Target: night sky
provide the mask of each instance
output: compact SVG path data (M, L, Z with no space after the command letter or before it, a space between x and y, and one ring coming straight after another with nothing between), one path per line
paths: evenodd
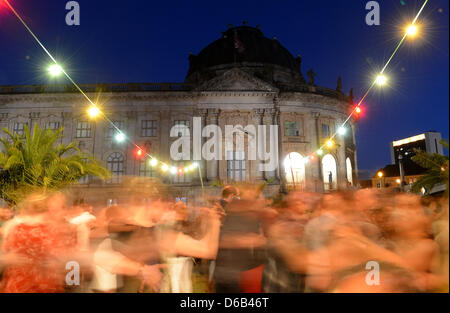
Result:
M189 52L197 53L209 43L219 38L228 24L241 25L245 19L249 26L261 25L262 31L267 38L275 37L295 56L300 53L303 58L302 69L305 77L308 69L312 67L317 74L316 84L335 89L337 77L341 74L345 93L353 86L357 101L394 49L402 34L404 25L411 21L423 2L412 0L380 0L381 26L366 26L365 21L365 0L339 1L277 1L273 0L205 1L143 1L79 0L81 11L81 26L69 26L65 24L66 0L10 0L32 29L78 83L161 82L183 82L187 72ZM412 41L406 41L386 71L390 79L389 87L374 90L364 103L364 113L357 128L358 161L359 169L373 171L390 163L389 142L433 129L441 132L444 138L449 138L449 0L430 0L418 21L421 26L420 36ZM50 62L42 50L0 0L0 85L44 84L49 82L45 69Z

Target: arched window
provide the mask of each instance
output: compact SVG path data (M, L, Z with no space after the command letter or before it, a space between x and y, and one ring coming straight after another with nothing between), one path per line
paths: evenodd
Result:
M326 154L322 159L322 170L323 174L324 190L326 190L324 191L337 189L337 171L335 158L330 154Z
M113 152L115 153L110 154L107 159L107 166L108 170L112 173L112 178L110 178L108 182L111 183L121 183L123 174L124 174L124 158L122 154L118 152Z
M352 165L351 161L349 157L347 157L346 160L346 170L347 180L351 187L352 185L353 187L353 174Z
M291 152L285 157L284 162L285 176L287 184L292 185L295 183L296 187L297 185L303 186L305 182L305 161L302 155L296 152Z

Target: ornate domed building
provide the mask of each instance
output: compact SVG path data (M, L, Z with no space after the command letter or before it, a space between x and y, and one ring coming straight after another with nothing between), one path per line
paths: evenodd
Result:
M256 135L244 130L244 147L222 148L219 159L199 160L199 172L172 175L159 171L149 165L148 159L136 157L134 145L114 142L115 129L106 121L93 121L86 117L85 99L71 85L33 86L0 86L0 127L7 127L13 132L21 133L25 124L31 126L36 123L47 128L64 127L64 142L76 141L82 150L92 153L112 171L113 177L105 182L92 178L83 180L75 190L76 197L99 205L126 201L127 194L123 192L125 177L143 176L162 181L169 196L184 199L189 203L195 203L201 193L201 180L207 193L218 193L218 188L211 186L220 181L226 183L231 181L268 182L267 193L272 194L289 187L320 192L357 186L357 164L355 140L355 120L347 122L345 136L335 136L333 147L324 148L322 155L315 155L306 162L304 157L309 156L325 143L347 117L353 108L352 98L343 94L340 78L336 90L315 85L313 70L308 71L306 80L302 73L300 56L295 57L275 39L266 38L259 28L244 26L231 27L219 38L196 54L189 54L189 70L183 83L141 83L81 85L89 96L96 97L100 91L103 98L107 100L103 107L105 114L132 140L160 159L180 167L193 161L172 161L170 147L179 136L170 137L170 131L174 125L187 126L192 134L196 117L201 117L201 126L218 125L222 131L221 144L225 139L225 126L276 125L277 133L266 136L266 143L273 142L277 165L274 170L261 171L259 165L266 161L249 158L249 141ZM193 145L195 140L202 145L209 139L205 137L188 139Z

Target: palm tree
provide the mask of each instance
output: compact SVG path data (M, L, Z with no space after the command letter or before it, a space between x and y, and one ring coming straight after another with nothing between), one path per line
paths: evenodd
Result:
M411 159L422 167L427 169L426 173L416 181L412 187L412 192L419 192L423 187L427 190L431 190L435 186L441 184L446 184L446 190L445 194L448 198L449 192L449 157L445 156L435 153L427 153L418 149L415 156ZM448 141L442 140L440 142L448 151L449 145Z
M56 143L62 136L63 129L55 130L44 130L36 124L31 132L25 125L24 136L20 136L16 133L12 133L5 128L3 130L4 136L0 136L0 198L13 205L20 201L25 196L38 188L45 190L57 190L77 182L86 175L97 176L103 179L110 175L109 171L102 166L93 156L82 152L77 148L75 141L67 145Z

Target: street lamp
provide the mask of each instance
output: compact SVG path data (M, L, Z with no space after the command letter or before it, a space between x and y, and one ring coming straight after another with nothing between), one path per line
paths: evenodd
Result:
M380 188L384 187L383 186L382 182L383 172L381 171L380 170L377 174L377 175L380 179Z

